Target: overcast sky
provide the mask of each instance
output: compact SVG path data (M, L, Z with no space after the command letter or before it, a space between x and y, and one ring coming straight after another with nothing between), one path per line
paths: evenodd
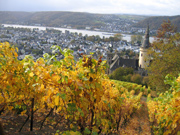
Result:
M0 11L68 11L96 13L123 13L131 14L152 15L180 15L180 0L0 0Z

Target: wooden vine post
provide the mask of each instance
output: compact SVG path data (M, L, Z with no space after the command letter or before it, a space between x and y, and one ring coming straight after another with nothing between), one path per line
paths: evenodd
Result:
M32 98L31 103L32 101L31 108L31 120L30 127L30 131L33 131L33 115L34 111L33 113L34 103L34 98Z

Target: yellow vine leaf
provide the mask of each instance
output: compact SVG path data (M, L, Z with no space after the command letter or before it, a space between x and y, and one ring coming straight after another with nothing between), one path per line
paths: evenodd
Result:
M56 96L55 99L55 105L58 106L59 104L59 96Z
M23 115L28 111L26 110L25 110L21 112L21 115Z
M28 76L33 77L34 75L34 73L32 72L28 74L30 75Z

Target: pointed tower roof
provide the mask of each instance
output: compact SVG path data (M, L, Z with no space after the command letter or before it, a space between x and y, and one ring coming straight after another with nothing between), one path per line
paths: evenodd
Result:
M149 48L149 24L148 24L145 34L142 46L140 47L145 48Z

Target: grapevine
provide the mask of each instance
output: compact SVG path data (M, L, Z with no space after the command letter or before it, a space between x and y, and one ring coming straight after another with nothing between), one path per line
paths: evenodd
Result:
M34 61L31 56L27 56L21 61L17 59L17 52L18 50L11 46L7 42L0 44L0 95L0 109L3 109L4 115L8 112L16 111L17 108L21 110L20 115L26 115L28 120L30 116L33 121L33 111L40 114L45 113L47 114L43 121L42 120L41 128L49 115L53 112L61 118L56 124L63 119L65 123L72 132L80 131L83 134L116 133L120 132L119 128L126 125L134 112L140 108L140 99L142 95L141 91L137 96L134 96L135 90L129 91L125 88L117 86L114 82L110 81L105 73L106 65L106 61L102 61L100 57L97 61L91 56L83 56L83 58L76 62L72 55L72 51L67 49L63 50L57 46L52 46L53 52L59 51L64 55L64 59L59 60L55 59L58 54L51 55L44 53L44 57ZM31 105L33 100L33 106Z
M172 134L173 135L177 134L180 129L180 75L177 79L168 75L166 78L165 83L171 85L171 88L167 91L165 93L161 93L159 96L159 97L152 99L149 97L148 105L150 122L151 122L153 132L157 135L161 134L166 135Z

